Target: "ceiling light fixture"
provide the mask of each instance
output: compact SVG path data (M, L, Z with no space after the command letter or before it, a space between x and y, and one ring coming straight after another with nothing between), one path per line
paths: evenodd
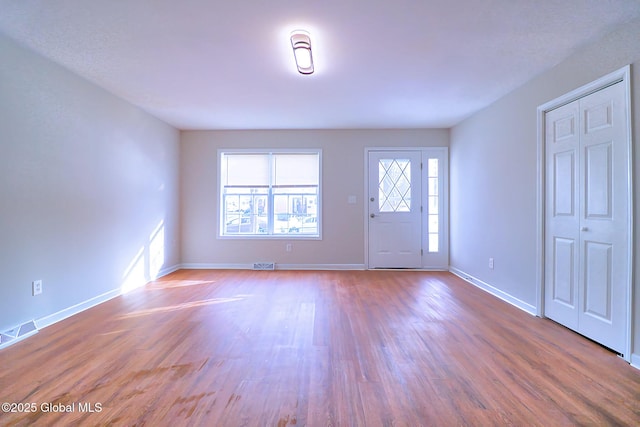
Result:
M312 55L310 34L306 31L302 30L296 30L291 33L290 38L298 71L302 74L312 74L314 71L314 67Z

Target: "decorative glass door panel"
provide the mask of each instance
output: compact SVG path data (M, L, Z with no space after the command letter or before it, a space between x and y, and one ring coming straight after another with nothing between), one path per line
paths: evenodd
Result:
M380 212L409 212L411 209L411 163L410 159L400 159L387 158L383 159L379 159L378 172L380 179L378 187L379 191L378 200L378 208Z

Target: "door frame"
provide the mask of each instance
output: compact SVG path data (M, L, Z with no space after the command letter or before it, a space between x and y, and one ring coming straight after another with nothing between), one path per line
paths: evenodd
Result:
M425 260L428 254L424 253L421 257L421 265L420 269L425 270L444 271L448 271L449 267L449 154L448 147L437 146L429 147L393 147L386 146L382 147L365 147L364 152L364 180L363 203L364 233L364 265L365 269L370 269L369 260L369 225L368 216L369 212L368 208L369 188L369 152L387 152L418 151L421 153L421 160L423 164L430 153L437 153L442 160L440 169L442 198L442 205L440 211L440 221L439 228L442 232L441 249L439 252L441 258L436 265L425 265ZM421 224L426 224L428 213L426 207L426 196L428 189L422 176L421 204L425 207L421 215ZM421 240L423 250L427 245L427 236L422 232Z
M544 305L545 295L545 208L546 193L545 146L545 114L554 109L584 97L617 83L623 84L625 95L624 103L626 108L625 123L627 134L627 165L629 173L627 177L628 221L627 225L630 236L627 251L629 258L629 265L626 273L627 289L627 313L625 329L626 343L623 359L630 363L632 350L633 282L634 263L633 250L635 239L633 227L634 200L633 193L633 153L632 149L631 114L630 64L546 103L537 107L537 214L536 270L537 304L536 316L545 317L545 309Z

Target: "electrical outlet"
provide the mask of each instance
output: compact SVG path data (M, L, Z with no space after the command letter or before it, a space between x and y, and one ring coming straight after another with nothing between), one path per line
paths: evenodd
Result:
M286 252L292 252L292 245L291 243L287 243L286 246Z
M36 280L32 282L32 295L34 296L42 294L43 288L42 280Z
M489 258L489 267L490 269L494 269L494 258Z

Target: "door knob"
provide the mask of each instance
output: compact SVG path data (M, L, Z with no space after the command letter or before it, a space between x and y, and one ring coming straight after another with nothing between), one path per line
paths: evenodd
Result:
M374 212L373 214L372 212L370 215L371 218L374 218L375 216Z
M372 202L376 199L373 197L371 197L370 200Z
M587 231L589 230L588 227L584 226L582 228L581 226L581 231Z

